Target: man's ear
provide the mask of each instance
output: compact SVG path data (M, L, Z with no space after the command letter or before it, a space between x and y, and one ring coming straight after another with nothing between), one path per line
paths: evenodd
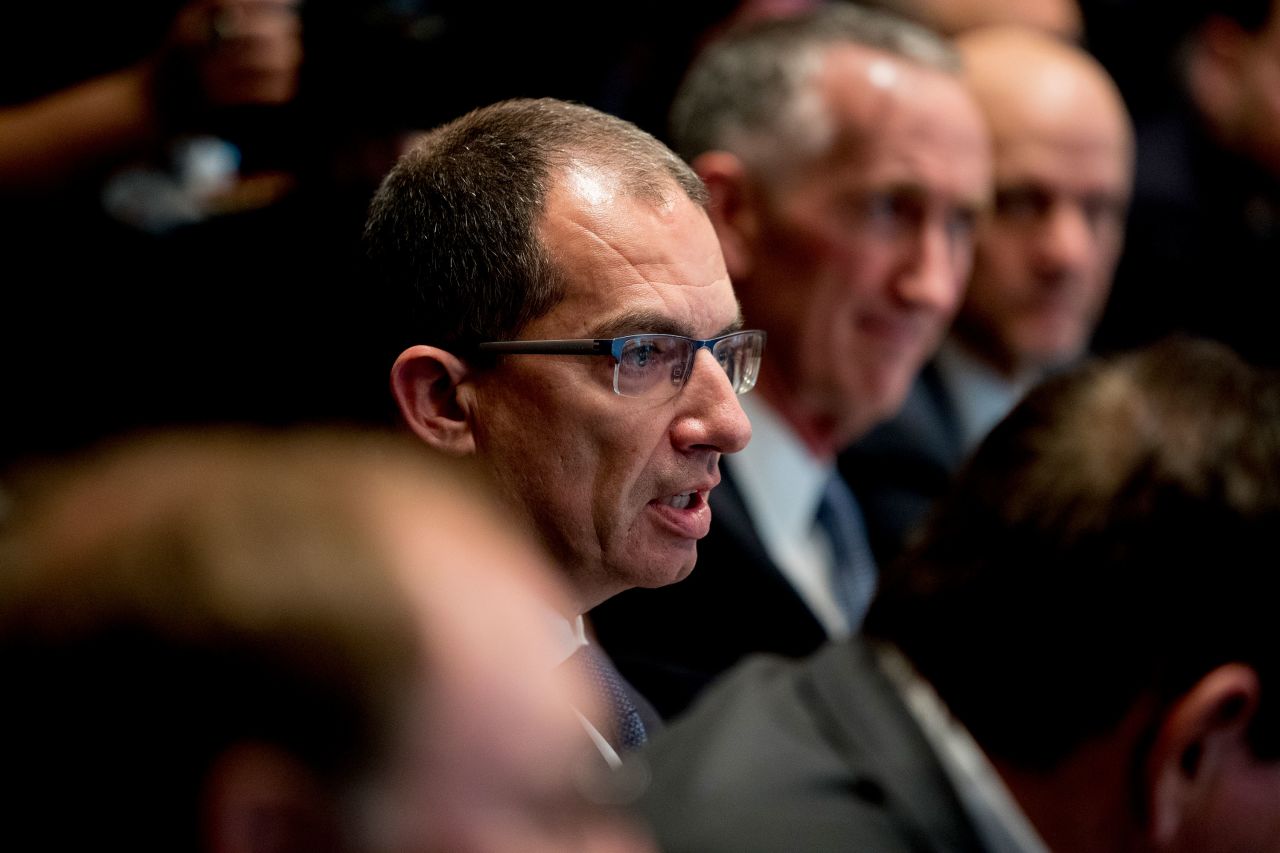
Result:
M755 198L744 164L736 155L723 151L710 151L696 157L691 165L707 187L710 197L708 212L720 242L730 278L735 280L748 276L752 269L759 224Z
M204 780L201 803L203 848L214 853L270 853L281 850L335 849L341 835L340 825L333 817L334 808L318 779L303 763L280 748L265 743L241 742L230 746L215 759Z
M1169 849L1182 837L1195 834L1196 828L1190 822L1200 815L1235 767L1246 766L1252 755L1247 738L1248 727L1256 712L1260 696L1260 684L1256 671L1242 664L1227 664L1210 671L1164 715L1150 753L1148 765L1149 839L1155 849Z
M1231 116L1240 97L1242 77L1245 73L1249 51L1255 38L1235 21L1223 15L1212 15L1204 22L1193 41L1187 68L1188 82L1201 108L1211 116Z
M475 439L471 426L470 399L460 392L468 372L465 363L448 351L431 346L415 345L402 352L393 365L391 373L391 387L403 419L410 428L430 446L453 455L468 455L475 452Z
M1236 21L1224 15L1211 15L1203 24L1198 34L1198 40L1205 55L1218 67L1234 75L1238 74L1251 40L1251 34Z

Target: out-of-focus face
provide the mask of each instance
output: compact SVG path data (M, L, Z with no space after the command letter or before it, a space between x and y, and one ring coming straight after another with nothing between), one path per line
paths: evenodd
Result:
M909 7L930 26L948 35L955 35L977 27L1000 25L1016 25L1039 29L1066 39L1079 39L1083 31L1082 17L1077 0L911 0Z
M523 508L568 576L581 612L627 588L660 586L684 578L694 566L697 542L709 529L708 493L719 481L718 458L746 446L751 429L726 375L708 349L699 351L686 385L670 400L658 402L615 394L612 359L606 356L508 355L474 381L476 450L508 497ZM739 311L716 237L705 212L672 184L667 203L631 198L612 175L585 164L568 167L549 194L539 232L544 245L566 279L565 296L550 312L528 323L518 336L524 340L613 337L644 332L676 333L704 340L738 327Z
M1280 10L1273 2L1269 22L1258 32L1245 35L1237 72L1238 101L1236 108L1235 127L1232 132L1234 143L1244 153L1275 175L1280 175Z
M897 410L920 367L935 348L960 301L971 263L973 224L989 193L990 159L988 136L975 104L956 78L861 47L841 46L829 50L814 83L829 120L830 143L822 154L792 169L753 178L757 219L743 270L733 270L747 323L769 332L769 349L758 387L818 453L834 453Z
M1190 853L1194 851L1220 851L1224 853L1280 853L1280 813L1274 805L1280 800L1280 762L1240 754L1234 757L1231 767L1221 774L1219 781L1207 798L1206 808L1191 825L1179 844L1168 848L1173 853Z
M1073 48L1051 43L1041 37L1008 31L960 39L972 87L990 122L994 143L995 205L979 226L973 273L956 328L969 347L1007 375L1040 370L1070 361L1083 353L1104 307L1123 240L1124 220L1131 187L1132 152L1128 121L1118 97L1100 69Z
M602 780L605 763L587 736L575 709L591 712L594 695L566 668L557 666L562 651L554 643L553 620L570 605L541 554L490 517L467 505L440 508L432 506L432 524L423 524L421 511L395 518L397 561L420 621L427 653L426 706L408 720L412 729L398 778L398 795L380 821L391 849L421 853L503 853L514 850L542 853L642 853L653 849L636 827L600 804L611 796Z

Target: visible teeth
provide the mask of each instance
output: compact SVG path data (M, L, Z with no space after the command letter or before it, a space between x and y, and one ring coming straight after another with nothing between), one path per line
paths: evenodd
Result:
M691 505L694 493L690 492L668 498L665 503L670 506L677 509L686 509Z

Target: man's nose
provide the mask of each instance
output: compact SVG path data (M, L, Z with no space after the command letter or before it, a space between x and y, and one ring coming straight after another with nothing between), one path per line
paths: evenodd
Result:
M724 369L708 349L698 350L688 382L678 398L676 415L672 427L673 441L680 450L708 449L724 453L733 453L743 449L751 438L751 426Z
M1088 263L1093 248L1093 235L1085 214L1078 204L1062 201L1053 205L1041 223L1036 244L1036 261L1041 271L1057 275L1065 271L1076 270Z
M895 296L904 305L915 309L950 315L958 306L972 260L972 240L958 240L943 221L922 223L915 240L908 241L902 248L904 255L900 274L895 281Z

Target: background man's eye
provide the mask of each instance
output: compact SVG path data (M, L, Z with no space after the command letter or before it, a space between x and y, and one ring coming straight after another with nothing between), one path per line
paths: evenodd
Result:
M1031 221L1043 217L1053 202L1046 193L1032 188L1013 188L997 191L995 199L995 208L997 215L1007 220L1020 221Z

